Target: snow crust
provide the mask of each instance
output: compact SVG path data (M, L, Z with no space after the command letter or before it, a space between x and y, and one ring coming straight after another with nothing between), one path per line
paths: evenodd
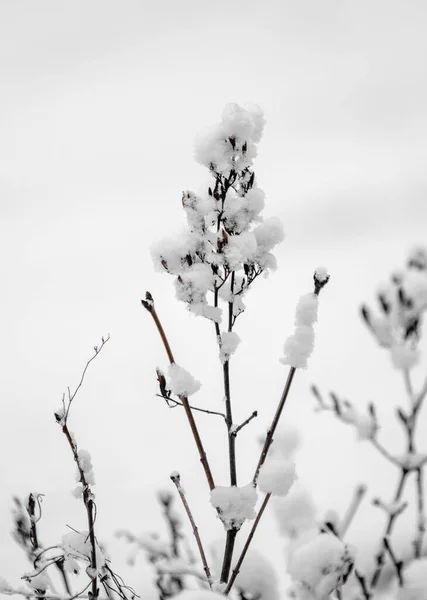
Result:
M215 487L211 492L211 502L214 507L219 510L220 518L223 523L226 530L230 529L233 527L239 529L245 520L255 518L255 512L254 508L257 500L257 491L251 483L243 487L231 486L232 487L220 486Z

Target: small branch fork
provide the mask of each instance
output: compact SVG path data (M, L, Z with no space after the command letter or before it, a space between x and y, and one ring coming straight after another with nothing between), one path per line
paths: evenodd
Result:
M188 399L187 395L180 395L179 398L185 410L188 421L198 450L201 463L203 467L210 490L214 490L215 484L205 450L201 440L200 436ZM142 306L150 313L156 326L162 341L169 360L170 364L176 364L165 332L155 309L153 297L149 292L146 292L146 299L141 301Z
M201 540L197 527L192 514L184 491L181 485L179 473L173 472L170 477L176 488L178 492L192 527L193 533L195 537L201 559L208 583L211 589L212 588L213 582L210 569L208 565L206 557Z
M417 468L411 468L396 457L391 455L376 439L376 430L369 440L382 456L401 471L392 503L397 506L401 502L408 476L412 472L416 473L415 483L417 507L417 534L413 543L415 558L421 558L423 542L426 529L426 519L423 480L423 468L425 463L421 463ZM376 556L376 566L368 587L363 577L363 584L368 595L364 594L366 599L371 596L379 581L385 562L385 555L389 555L396 570L399 585L403 585L403 564L396 560L390 545L390 536L397 518L406 507L408 503L403 503L396 510L390 511L380 499L374 499L374 505L385 508L388 516L381 542L380 548ZM427 379L417 394L414 391L409 371L405 370L403 374L405 391L408 395L410 407L409 413L405 413L402 408L397 408L396 413L399 420L403 425L407 439L407 454L415 454L415 430L418 416L427 393ZM312 392L319 404L321 410L330 410L343 422L347 422L341 411L341 403L336 394L331 392L332 406L326 404L316 386L312 386ZM375 411L372 404L370 408L371 413L375 419Z

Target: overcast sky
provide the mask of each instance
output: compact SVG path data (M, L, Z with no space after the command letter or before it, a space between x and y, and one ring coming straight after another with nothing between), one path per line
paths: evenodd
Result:
M197 402L214 409L221 407L221 383L212 328L176 303L171 279L154 272L148 248L153 241L182 228L181 190L204 188L210 175L193 161L193 139L200 130L217 121L226 102L255 102L264 108L267 124L256 164L258 183L267 193L266 214L282 218L287 238L276 253L280 270L254 288L237 328L243 342L233 364L236 420L241 421L257 407L261 416L240 435L238 453L242 483L250 478L257 450L253 440L265 430L287 373L278 362L284 340L292 329L294 307L299 295L310 290L313 268L325 264L333 277L323 296L315 355L307 373L298 374L286 416L300 427L304 442L299 468L322 507L343 508L354 484L366 479L376 492L391 495L395 477L367 447L354 451L354 438L326 418L313 415L308 387L312 380L361 404L375 400L384 419L384 440L394 440L396 428L389 420L404 388L358 319L359 303L373 298L375 287L403 262L406 251L415 243L427 243L426 161L427 111L426 2L413 0L189 1L44 1L0 0L0 275L3 287L0 299L1 404L0 409L0 531L9 531L11 494L45 493L43 543L55 543L67 530L65 524L84 529L85 513L68 492L74 487L74 463L52 415L67 385L75 385L94 344L110 332L111 340L93 366L71 416L71 427L80 443L92 453L97 479L100 534L117 554L124 548L110 543L114 529L150 530L158 517L154 490L169 486L169 471L179 469L192 498L207 496L198 461L182 415L156 400L155 366L167 364L152 324L138 302L148 288L155 297L179 361L204 383ZM224 429L203 414L199 419L219 482L227 483ZM9 536L0 536L0 574L14 581L28 566ZM221 527L205 502L192 500L211 540L221 535ZM131 585L139 589L141 573L128 570ZM259 540L274 526L268 520ZM363 534L363 525L352 535Z

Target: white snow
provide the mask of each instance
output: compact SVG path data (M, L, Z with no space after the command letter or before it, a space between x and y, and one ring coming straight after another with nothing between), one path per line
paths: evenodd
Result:
M328 270L324 267L317 267L315 270L315 277L318 281L322 282L326 282L329 278Z
M393 365L396 369L400 369L404 370L411 369L416 366L419 361L420 356L418 349L406 346L401 343L394 343L391 347L390 354Z
M179 396L189 396L195 393L200 389L201 385L187 370L174 363L168 366L168 380L167 387L175 394Z
M299 480L292 487L289 493L286 497L278 498L274 498L274 510L281 532L288 537L295 537L306 531L312 530L316 525L316 508L311 494L303 485Z
M311 592L316 600L326 599L342 582L342 578L348 571L353 559L348 547L334 535L326 534L320 534L311 541L295 550L288 565L288 570L292 578L300 584L306 590Z
M276 458L273 456L268 456L265 462L261 467L258 478L258 485L260 490L265 493L270 493L276 496L286 496L289 492L296 478L295 464L294 461L283 458Z
M92 462L91 456L89 452L85 450L81 449L78 452L78 464L85 476L86 482L90 485L95 485L95 479ZM76 475L76 480L80 482L80 474L78 469Z
M220 486L215 487L211 492L211 502L214 507L220 511L220 518L223 523L226 530L235 527L239 529L245 520L255 518L255 513L254 509L257 499L257 491L251 483L243 487L231 486L232 487Z
M263 554L251 547L247 553L244 561L241 567L234 587L238 590L242 592L245 598L258 598L261 600L279 600L279 596L277 576L273 567Z
M302 296L299 301L296 308L295 323L296 327L294 333L285 341L284 350L285 357L279 360L284 364L297 368L305 369L307 366L307 361L314 348L314 340L315 338L313 324L317 321L318 299L317 295L313 293Z
M234 354L240 342L240 337L236 333L232 332L223 331L221 334L221 342L219 356L222 364L229 360L230 356Z

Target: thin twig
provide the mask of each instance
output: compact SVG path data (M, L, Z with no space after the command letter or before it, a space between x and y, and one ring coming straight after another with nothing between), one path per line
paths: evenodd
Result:
M224 594L228 595L236 579L255 533L263 513L269 501L271 494L267 494L264 499L247 539L243 549L235 566Z
M423 474L423 469L417 469L416 476L417 507L417 524L418 534L414 543L415 547L415 558L420 558L422 555L423 540L426 530L426 521L425 506L424 497Z
M191 410L193 410L207 414L220 416L225 419L226 419L226 417L224 413L219 412L206 409L204 409L190 405ZM176 405L179 406L184 406L183 403L175 399L170 397L166 397L160 394L156 394L156 396L164 399L167 403L172 402ZM173 406L169 406L170 408L174 408Z
M215 485L206 453L203 446L197 426L195 422L193 414L186 395L178 395L179 398L185 410L186 414L199 454L200 460L202 464L210 490L214 489ZM144 308L151 314L161 338L170 363L171 364L176 364L171 350L170 345L154 306L154 301L152 295L148 292L146 292L146 300L140 300Z
M234 429L232 430L231 435L232 435L236 437L240 430L245 426L252 420L258 416L258 412L256 411L254 411L247 419Z
M365 495L367 490L366 486L362 484L358 486L355 491L351 502L339 526L339 533L340 537L343 537L347 531Z
M378 583L384 564L384 560L386 549L383 541L391 534L397 515L396 513L390 513L382 540L381 548L376 557L377 566L371 579L370 586L373 590ZM408 472L407 470L402 470L395 495L393 501L395 503L399 502L403 493Z
M213 581L201 540L199 533L188 503L183 489L180 482L180 476L178 473L174 473L170 476L172 481L176 487L188 517L190 521L199 551L201 559L208 583L211 589L212 587Z
M383 542L384 546L388 553L395 568L400 587L404 586L403 572L402 574L403 566L403 562L397 560L396 556L393 551L388 537L384 537Z
M99 347L95 346L95 353L87 362L84 368L82 373L81 378L73 394L70 393L70 388L68 388L68 405L64 417L65 422L66 422L72 401L74 400L82 385L87 371L89 367L92 362L98 355L102 350L105 345L110 339L110 334L108 334L107 338L102 338L101 344Z
M276 412L266 436L266 437L254 475L253 480L253 484L256 485L260 469L266 458L270 447L272 443L274 434L281 416L285 403L289 393L296 370L296 367L290 367L287 379Z

